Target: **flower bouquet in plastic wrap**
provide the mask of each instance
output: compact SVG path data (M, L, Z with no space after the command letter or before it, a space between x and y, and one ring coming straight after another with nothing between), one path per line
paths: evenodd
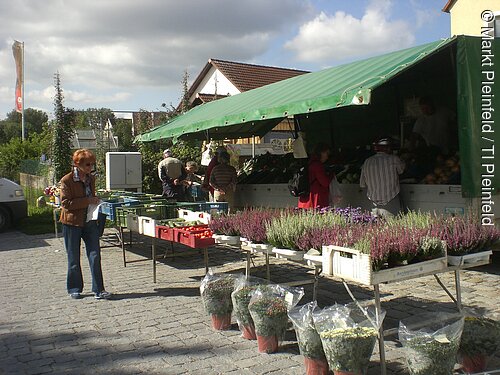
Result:
M252 277L249 279L243 279L239 280L231 296L233 304L233 312L236 319L243 338L250 340L256 340L255 326L251 315L248 306L253 293L260 285L269 283L266 281L268 280Z
M243 275L219 274L213 274L211 270L202 280L200 288L201 295L206 312L211 315L212 327L216 330L226 330L230 328L231 324L231 315L233 308L231 298L231 294L233 291L237 280L243 278Z
M409 371L411 375L449 375L453 373L453 369L456 362L456 358L460 343L460 339L464 324L464 320L463 316L457 314L435 313L429 313L400 322L399 329L399 340L403 346L406 363Z
M352 375L361 375L366 373L369 363L378 335L378 331L385 315L385 312L378 316L376 315L373 307L366 308L357 306L353 304L347 305L335 305L324 309L318 312L313 314L314 323L317 331L319 333L330 369L337 375L347 374Z
M248 307L255 326L259 352L264 353L272 353L277 351L279 342L283 340L288 324L288 310L297 304L304 294L303 288L284 287L279 285L264 285L257 288L252 294Z
M474 314L469 314L465 318L463 331L458 352L459 361L464 371L468 373L476 373L485 371L487 367L488 359L496 353L500 348L500 322L483 316L474 316Z
M317 309L317 305L316 300L305 305L292 308L288 313L288 315L294 326L299 346L300 352L304 357L304 362L306 371L306 375L329 375L329 369L320 337L314 325L313 316L314 309Z

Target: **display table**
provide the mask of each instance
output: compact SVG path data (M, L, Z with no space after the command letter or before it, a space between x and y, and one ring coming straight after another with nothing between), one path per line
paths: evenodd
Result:
M458 311L461 312L462 310L461 287L460 282L460 271L466 269L490 264L489 259L483 261L471 264L465 264L461 266L449 266L442 270L425 273L414 276L402 277L397 280L383 283L387 284L415 279L422 277L433 275L436 280L441 287L456 305ZM384 330L382 325L380 325L379 334L379 349L381 372L382 375L387 375L385 357L385 351L384 336L389 336L397 333L399 329ZM449 272L454 272L455 295L446 287L439 277L439 274L446 273ZM381 301L379 284L375 284L373 285L376 314L377 312L377 317L381 311ZM341 278L342 281L348 293L353 301L357 302L350 290L347 281ZM334 276L326 276L328 277L339 278Z

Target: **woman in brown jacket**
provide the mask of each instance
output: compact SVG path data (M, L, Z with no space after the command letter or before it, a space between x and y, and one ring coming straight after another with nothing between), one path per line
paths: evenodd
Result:
M80 262L80 248L82 238L84 242L92 276L92 290L96 299L109 299L111 294L105 291L102 274L98 225L96 220L87 221L87 211L90 204L97 204L101 201L95 195L95 178L91 173L96 160L94 154L86 149L81 149L74 152L73 157L73 170L62 178L60 182L61 192L61 213L60 218L65 246L68 258L67 291L73 299L80 299L83 288L83 280Z

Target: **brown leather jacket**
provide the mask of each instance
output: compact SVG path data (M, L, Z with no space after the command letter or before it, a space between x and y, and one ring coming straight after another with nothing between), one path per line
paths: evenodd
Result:
M70 172L62 178L60 182L61 188L61 207L60 222L64 224L81 227L83 227L86 220L87 210L90 203L90 198L86 196L84 183L81 181L73 181L74 172ZM95 176L90 176L91 180L90 184L93 198L95 195Z

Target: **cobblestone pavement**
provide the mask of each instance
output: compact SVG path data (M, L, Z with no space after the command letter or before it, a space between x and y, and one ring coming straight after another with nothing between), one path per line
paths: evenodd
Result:
M153 283L151 261L131 263L124 268L121 249L115 246L102 249L102 259L106 288L114 293L113 301L95 300L90 293L89 271L86 259L81 260L86 283L84 299L71 300L65 291L66 257L61 239L55 239L53 235L29 236L13 231L0 234L0 374L249 374L303 374L303 358L299 355L293 330L289 331L280 352L270 355L258 353L255 341L242 340L235 324L230 331L218 332L211 330L209 318L203 311L199 291L200 281L205 272L202 255L196 251L178 249L176 258L163 260L158 266L157 284ZM420 279L381 286L384 308L388 311L384 328L396 327L400 319L430 311L454 311L454 306L432 276ZM463 300L465 305L480 307L486 312L500 312L500 266L497 258L495 264L462 273ZM243 254L228 248L210 249L210 266L217 272L244 272L245 258ZM322 306L349 302L350 298L339 280L321 278L317 301ZM274 282L285 282L312 277L311 269L274 259L270 273ZM388 374L405 374L401 348L394 337L387 337ZM129 260L145 259L151 254L147 240L146 244L134 246L127 254ZM352 285L353 294L359 299L373 298L370 289ZM371 360L369 374L381 374L377 350ZM257 257L253 275L264 276L263 258ZM305 287L306 294L301 303L311 301L312 289L310 285ZM442 276L445 285L453 286L452 273ZM500 368L500 360L496 357L489 367Z

